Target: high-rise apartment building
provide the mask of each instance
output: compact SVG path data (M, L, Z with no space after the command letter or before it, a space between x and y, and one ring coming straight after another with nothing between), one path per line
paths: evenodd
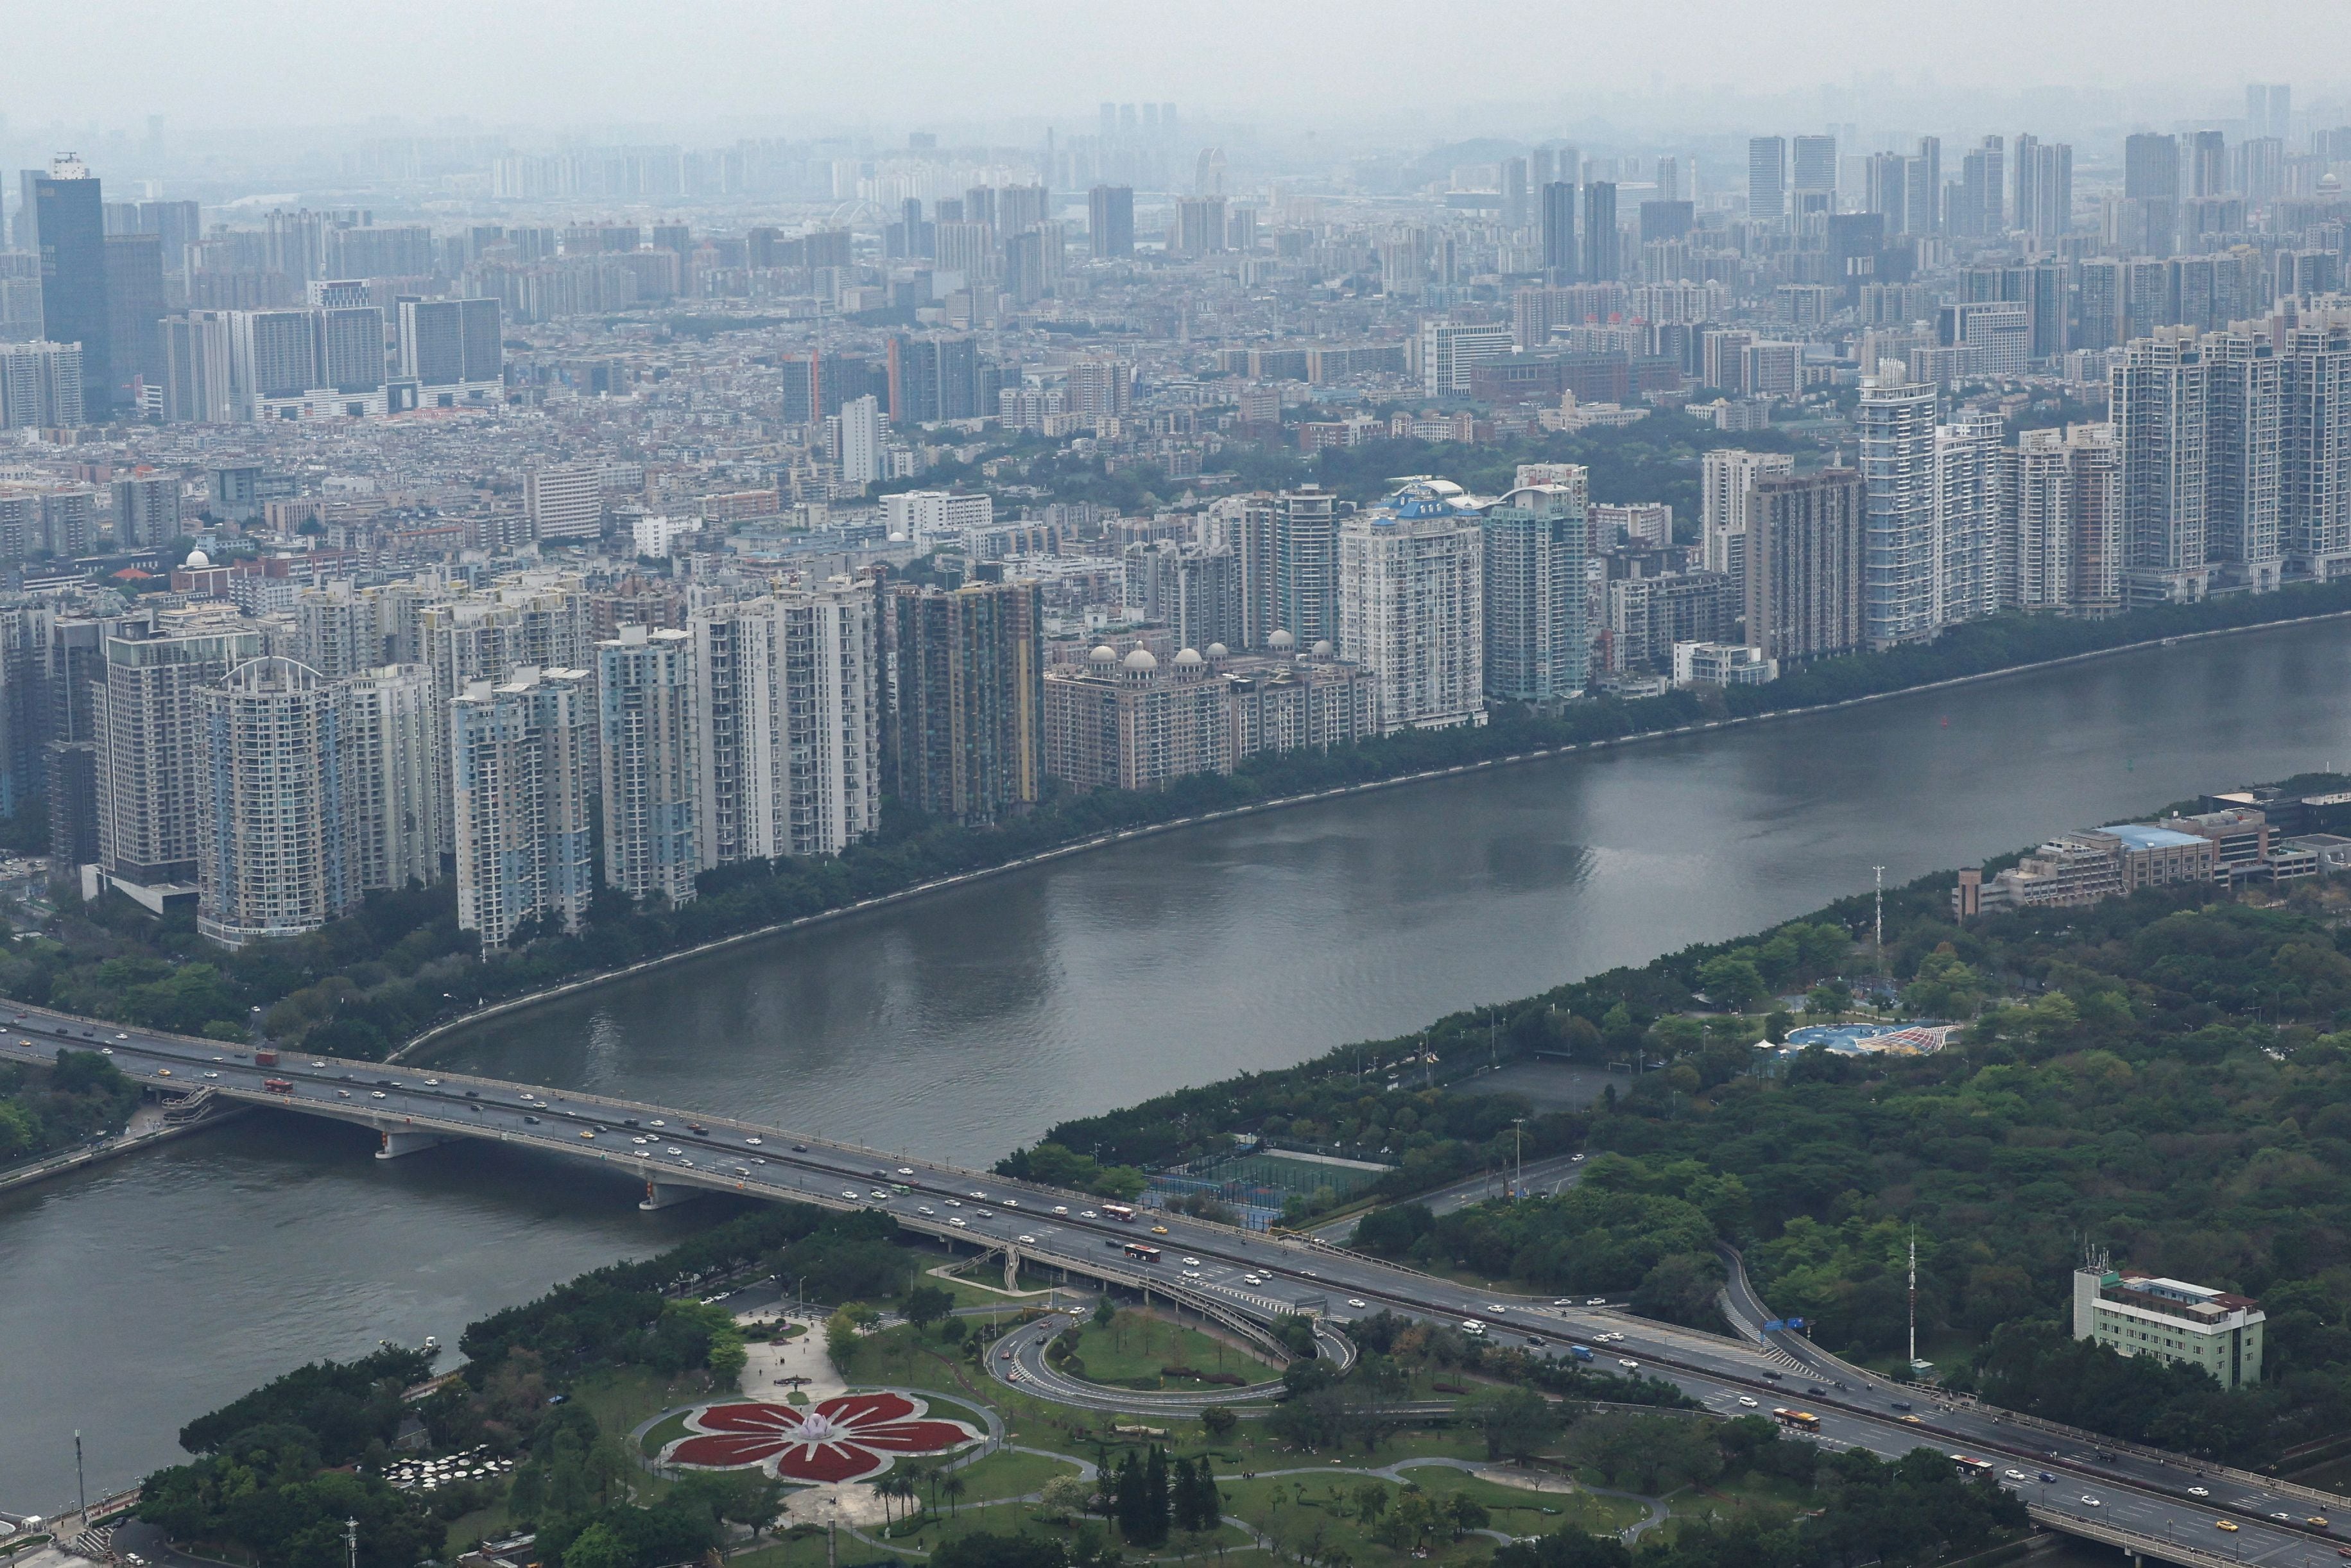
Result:
M52 342L79 344L84 414L98 423L114 417L113 390L118 379L111 340L106 275L107 254L101 183L74 154L55 156L46 175L28 169L23 172L18 244L40 256L43 338Z
M1730 448L1715 448L1701 455L1700 564L1704 570L1727 575L1740 603L1744 602L1750 496L1758 480L1768 475L1792 475L1794 461L1792 454L1755 452Z
M1880 380L1865 384L1855 415L1859 472L1864 488L1867 543L1865 574L1866 639L1874 649L1931 637L1938 629L1934 476L1938 392L1932 384Z
M835 853L874 831L879 823L881 711L879 627L872 587L837 579L824 585L711 606L691 616L698 760L696 821L703 869L749 860Z
M2328 581L2351 572L2351 324L2337 320L2307 323L2286 331L2279 355L2281 369L2281 520L2283 546L2298 573Z
M143 890L154 908L172 892L193 891L204 836L214 822L205 739L209 690L224 683L231 670L265 653L263 632L233 615L205 608L160 613L152 623L123 622L103 639L104 675L94 695L99 864L117 885ZM191 566L204 562L200 551L191 558Z
M2013 226L2042 240L2052 240L2072 230L2072 147L2064 143L2043 143L2036 138L2026 134L2017 139L2015 167Z
M1132 256L1134 248L1134 191L1128 186L1097 185L1089 193L1089 235L1091 255L1097 259L1110 259Z
M970 825L992 823L1038 800L1042 771L1042 607L1038 585L1030 582L968 584L952 591L910 587L892 588L887 607L892 663L889 770L893 795L905 806Z
M2014 602L2021 609L2100 617L2119 612L2123 605L2123 588L2119 455L2107 424L2088 424L2021 432L2018 446L2007 455L2011 514L2016 564Z
M2110 372L2109 410L2121 455L2126 591L2131 604L2202 599L2210 587L2211 570L2208 558L2208 502L2209 371L2193 334L2167 331L2129 343Z
M676 905L691 901L702 862L695 816L700 772L693 635L686 632L625 625L617 637L596 644L605 882L638 902L657 895Z
M593 462L533 467L525 477L525 508L532 538L545 544L595 540L602 533L601 465Z
M2130 135L2125 141L2125 246L2133 254L2159 256L2170 255L2175 246L2182 187L2179 141L2169 134L2147 132Z
M105 281L115 406L129 414L143 411L151 388L159 398L164 372L161 326L167 310L162 245L159 235L109 235L105 241Z
M1487 696L1499 701L1551 704L1579 695L1589 682L1590 635L1587 624L1588 503L1580 489L1562 486L1522 486L1510 491L1479 517L1482 530L1484 686Z
M843 483L854 486L869 486L884 478L882 416L878 400L870 394L845 402L839 415L838 459Z
M419 406L444 408L498 402L503 398L503 329L500 302L494 298L428 298L402 297L397 300L398 366L400 377L413 383Z
M1364 668L1378 688L1381 733L1484 723L1483 537L1477 517L1458 487L1445 481L1415 480L1377 507L1362 510L1342 521L1339 532L1337 655Z
M420 664L381 666L359 672L337 684L340 805L347 825L346 876L356 894L435 883L441 876L440 845L450 835L443 822L440 774L449 733L447 715L433 706L431 676Z
M1539 190L1539 220L1545 281L1554 285L1564 284L1576 276L1579 261L1575 237L1575 186L1572 182L1555 181L1542 183Z
M1802 476L1761 474L1751 486L1747 532L1746 643L1783 662L1854 652L1864 645L1867 636L1865 598L1865 521L1861 475L1834 468Z
M485 951L503 949L525 920L543 919L572 931L586 911L596 886L591 803L595 789L595 681L585 669L526 668L507 681L473 681L448 704L459 927L479 933Z
M112 482L114 538L118 549L166 544L180 537L182 525L181 486L177 475L157 474L142 467L132 474L118 476Z
M1933 509L1936 565L1936 621L1938 627L1997 613L2011 602L2015 568L2006 498L2001 419L1995 413L1968 411L1933 432Z
M1787 143L1782 137L1758 137L1750 140L1748 172L1748 196L1747 214L1750 218L1777 219L1787 215L1786 180Z
M1616 184L1599 180L1586 184L1583 193L1582 274L1585 282L1603 283L1618 281L1622 276L1621 240L1616 214Z
M80 344L37 340L0 343L0 428L74 428L86 423L83 352Z
M2207 546L2209 557L2232 582L2258 592L2279 587L2284 564L2283 476L2286 370L2267 336L2231 330L2206 333L2200 341L2208 375ZM2337 468L2351 451L2338 446L2332 466ZM2329 402L2351 392L2351 384L2337 384Z
M349 803L344 792L343 727L336 690L308 667L283 657L259 657L238 665L204 695L204 808L198 834L198 934L230 948L311 931L346 912L360 895L348 862Z

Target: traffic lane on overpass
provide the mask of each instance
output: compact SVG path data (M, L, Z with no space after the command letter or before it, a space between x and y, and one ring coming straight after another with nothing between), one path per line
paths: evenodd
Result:
M895 1166L876 1164L893 1157L802 1139L804 1150L774 1155L774 1141L793 1136L724 1118L665 1114L661 1120L714 1128L703 1135L676 1124L639 1134L619 1112L649 1109L592 1096L546 1093L507 1082L284 1051L274 1068L260 1067L237 1047L138 1031L114 1030L26 1009L9 1034L48 1045L101 1049L194 1070L174 1081L185 1088L211 1082L256 1094L264 1079L277 1075L310 1091L311 1109L386 1122L416 1117L450 1124L454 1135L495 1135L577 1155L590 1153L566 1127L663 1136L663 1144L592 1151L635 1176L674 1179L883 1207L911 1218L925 1201L953 1200L965 1222L956 1238L981 1245L1016 1244L1025 1232L1057 1252L1095 1243L1117 1248L1143 1228L1050 1215L1051 1200L1069 1196L925 1162ZM1283 1281L1265 1305L1323 1297L1335 1318L1387 1308L1434 1321L1477 1315L1546 1346L1589 1342L1603 1323L1627 1336L1614 1351L1661 1375L1668 1370L1646 1358L1669 1357L1698 1375L1718 1397L1725 1378L1751 1386L1779 1371L1741 1343L1680 1332L1635 1319L1539 1308L1522 1298L1503 1298L1345 1254L1242 1235L1172 1214L1154 1214L1169 1230L1156 1241L1178 1259L1192 1255L1230 1275L1243 1264ZM2185 1490L2191 1469L2062 1453L2034 1461L2066 1474L2087 1492L2129 1481ZM1901 1432L1896 1452L1923 1443L2000 1449L2037 1440L1977 1412L1937 1411L1931 1430ZM650 1149L690 1145L708 1156L731 1155L736 1166L764 1156L777 1162L747 1176L712 1163L683 1166ZM2209 1501L2259 1520L2295 1505L2269 1495L2248 1492ZM914 1190L873 1198L877 1169ZM980 1209L1021 1195L1030 1201L1019 1210ZM1840 1389L1812 1403L1886 1393ZM1366 1307L1340 1309L1332 1295L1364 1301ZM1176 1284L1183 1270L1162 1259ZM716 1131L732 1133L735 1144L719 1141Z
M1426 1194L1399 1201L1425 1206L1434 1214L1446 1214L1471 1205L1503 1197L1509 1186L1517 1185L1531 1195L1557 1196L1581 1178L1583 1158L1582 1155L1558 1155L1540 1158L1516 1172L1499 1169L1444 1186ZM1327 1242L1343 1243L1364 1216L1359 1214L1312 1228L1311 1233Z

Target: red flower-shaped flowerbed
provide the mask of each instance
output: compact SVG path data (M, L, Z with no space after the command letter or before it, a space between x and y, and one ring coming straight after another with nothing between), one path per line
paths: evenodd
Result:
M837 1396L805 1409L767 1402L737 1402L701 1407L685 1417L690 1435L665 1447L663 1462L711 1469L757 1468L785 1480L828 1483L863 1479L885 1470L896 1456L942 1453L976 1442L980 1435L962 1422L926 1416L923 1402L895 1393L877 1392Z

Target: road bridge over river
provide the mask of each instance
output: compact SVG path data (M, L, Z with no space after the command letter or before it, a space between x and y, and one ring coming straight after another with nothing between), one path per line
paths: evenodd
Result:
M1665 1378L1719 1415L1792 1404L1818 1414L1822 1441L1893 1457L1922 1445L1992 1462L1992 1482L2018 1490L2041 1523L2164 1562L2301 1564L2351 1555L2351 1500L2149 1450L2102 1447L1981 1407L1939 1405L1777 1334L1751 1342L1690 1331L1617 1312L1483 1291L1302 1238L1276 1239L1168 1212L1122 1224L1087 1197L905 1154L889 1155L706 1111L684 1111L475 1076L285 1051L266 1066L251 1048L142 1030L27 1008L0 1013L0 1059L47 1064L64 1049L106 1051L120 1070L158 1093L205 1095L364 1125L379 1134L378 1158L401 1158L456 1139L491 1140L615 1170L642 1184L642 1207L659 1208L710 1192L889 1213L902 1228L959 1248L1015 1253L1023 1262L1168 1299L1279 1354L1271 1323L1300 1310L1318 1316L1322 1354L1351 1359L1345 1322L1383 1310L1428 1321L1481 1320L1490 1338L1541 1353L1583 1344L1599 1353L1599 1367ZM1756 1317L1761 1306L1736 1278L1733 1321ZM1131 1243L1161 1249L1155 1261L1131 1255ZM2318 1523L2337 1501L2346 1505L2342 1522Z

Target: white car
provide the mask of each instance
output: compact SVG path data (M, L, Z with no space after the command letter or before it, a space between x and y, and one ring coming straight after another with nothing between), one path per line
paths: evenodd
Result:
M1096 1219L1098 1216L1094 1210L1087 1209L1081 1212L1080 1218L1089 1220Z
M632 1137L632 1145L643 1145L650 1144L651 1140L647 1137L641 1135Z
M983 1190L972 1190L967 1196L975 1199L985 1200L986 1196Z
M946 1207L961 1207L961 1201L951 1197L944 1200Z
M961 1228L967 1228L967 1223L963 1218L951 1217L947 1221L951 1227Z
M1740 1396L1738 1401L1740 1407L1751 1409L1758 1407L1758 1401L1751 1396Z
M1504 1305L1497 1303L1489 1303L1486 1308L1487 1312L1492 1314L1502 1314L1506 1312L1507 1309Z
M1016 1208L1019 1207L1017 1199L1008 1197L1001 1201L1006 1208Z
M1055 1206L1051 1211L1055 1216L1067 1217L1070 1211L1066 1206Z
M1630 1358L1619 1358L1619 1365L1628 1370L1637 1370L1639 1363Z
M1203 1278L1197 1270L1186 1270L1182 1271L1182 1278L1196 1281Z
M1572 1163L1579 1163L1584 1160L1585 1156L1583 1153L1579 1153L1572 1155Z
M1464 1333L1476 1334L1483 1334L1486 1326L1477 1319L1464 1319L1459 1325Z
M1025 1234L1018 1237L1018 1241L1023 1245L1036 1245L1036 1237Z
M382 1091L375 1091L371 1092L371 1097L377 1100L383 1100L388 1098ZM207 1074L207 1076L216 1076L216 1074Z
M841 1195L844 1198L853 1201L858 1200L859 1195L852 1189L843 1189Z
M1551 1305L1554 1308L1562 1308L1574 1306L1578 1303L1573 1298L1562 1298L1552 1299Z
M2011 1469L2003 1471L2004 1479L2013 1481L2022 1482L2029 1479L2024 1472L2018 1469Z
M990 1210L984 1209L975 1209L975 1217L983 1219L989 1219L995 1218Z
M1603 1296L1594 1296L1587 1299L1584 1304L1588 1306L1598 1307L1606 1305L1606 1298Z
M926 1217L934 1215L934 1211L929 1206L917 1206L917 1213Z
M2079 1500L2082 1505L2091 1508L2098 1508L2103 1506L2101 1500L2094 1496L2085 1494Z
M912 1167L900 1166L897 1170L897 1174L902 1176L910 1176L914 1174Z
M676 1156L683 1154L683 1150L676 1146L666 1146L664 1151L666 1155ZM855 1194L844 1194L852 1197Z
M2193 1497L2202 1498L2210 1496L2209 1490L2199 1486L2188 1489L2188 1494Z
M313 1069L323 1069L327 1065L325 1061L313 1061L308 1063L309 1067Z
M423 1082L426 1086L434 1087L441 1086L441 1081L436 1078L427 1078Z
M746 1139L747 1145L757 1147L762 1145L762 1140L757 1136L750 1136Z
M649 1124L650 1126L657 1128L665 1127L665 1122L660 1119L653 1119Z
M1364 1310L1368 1304L1361 1299L1350 1298L1347 1303L1350 1308L1360 1310Z
M1201 1266L1199 1259L1193 1257L1186 1257L1183 1260L1187 1267L1197 1268Z

